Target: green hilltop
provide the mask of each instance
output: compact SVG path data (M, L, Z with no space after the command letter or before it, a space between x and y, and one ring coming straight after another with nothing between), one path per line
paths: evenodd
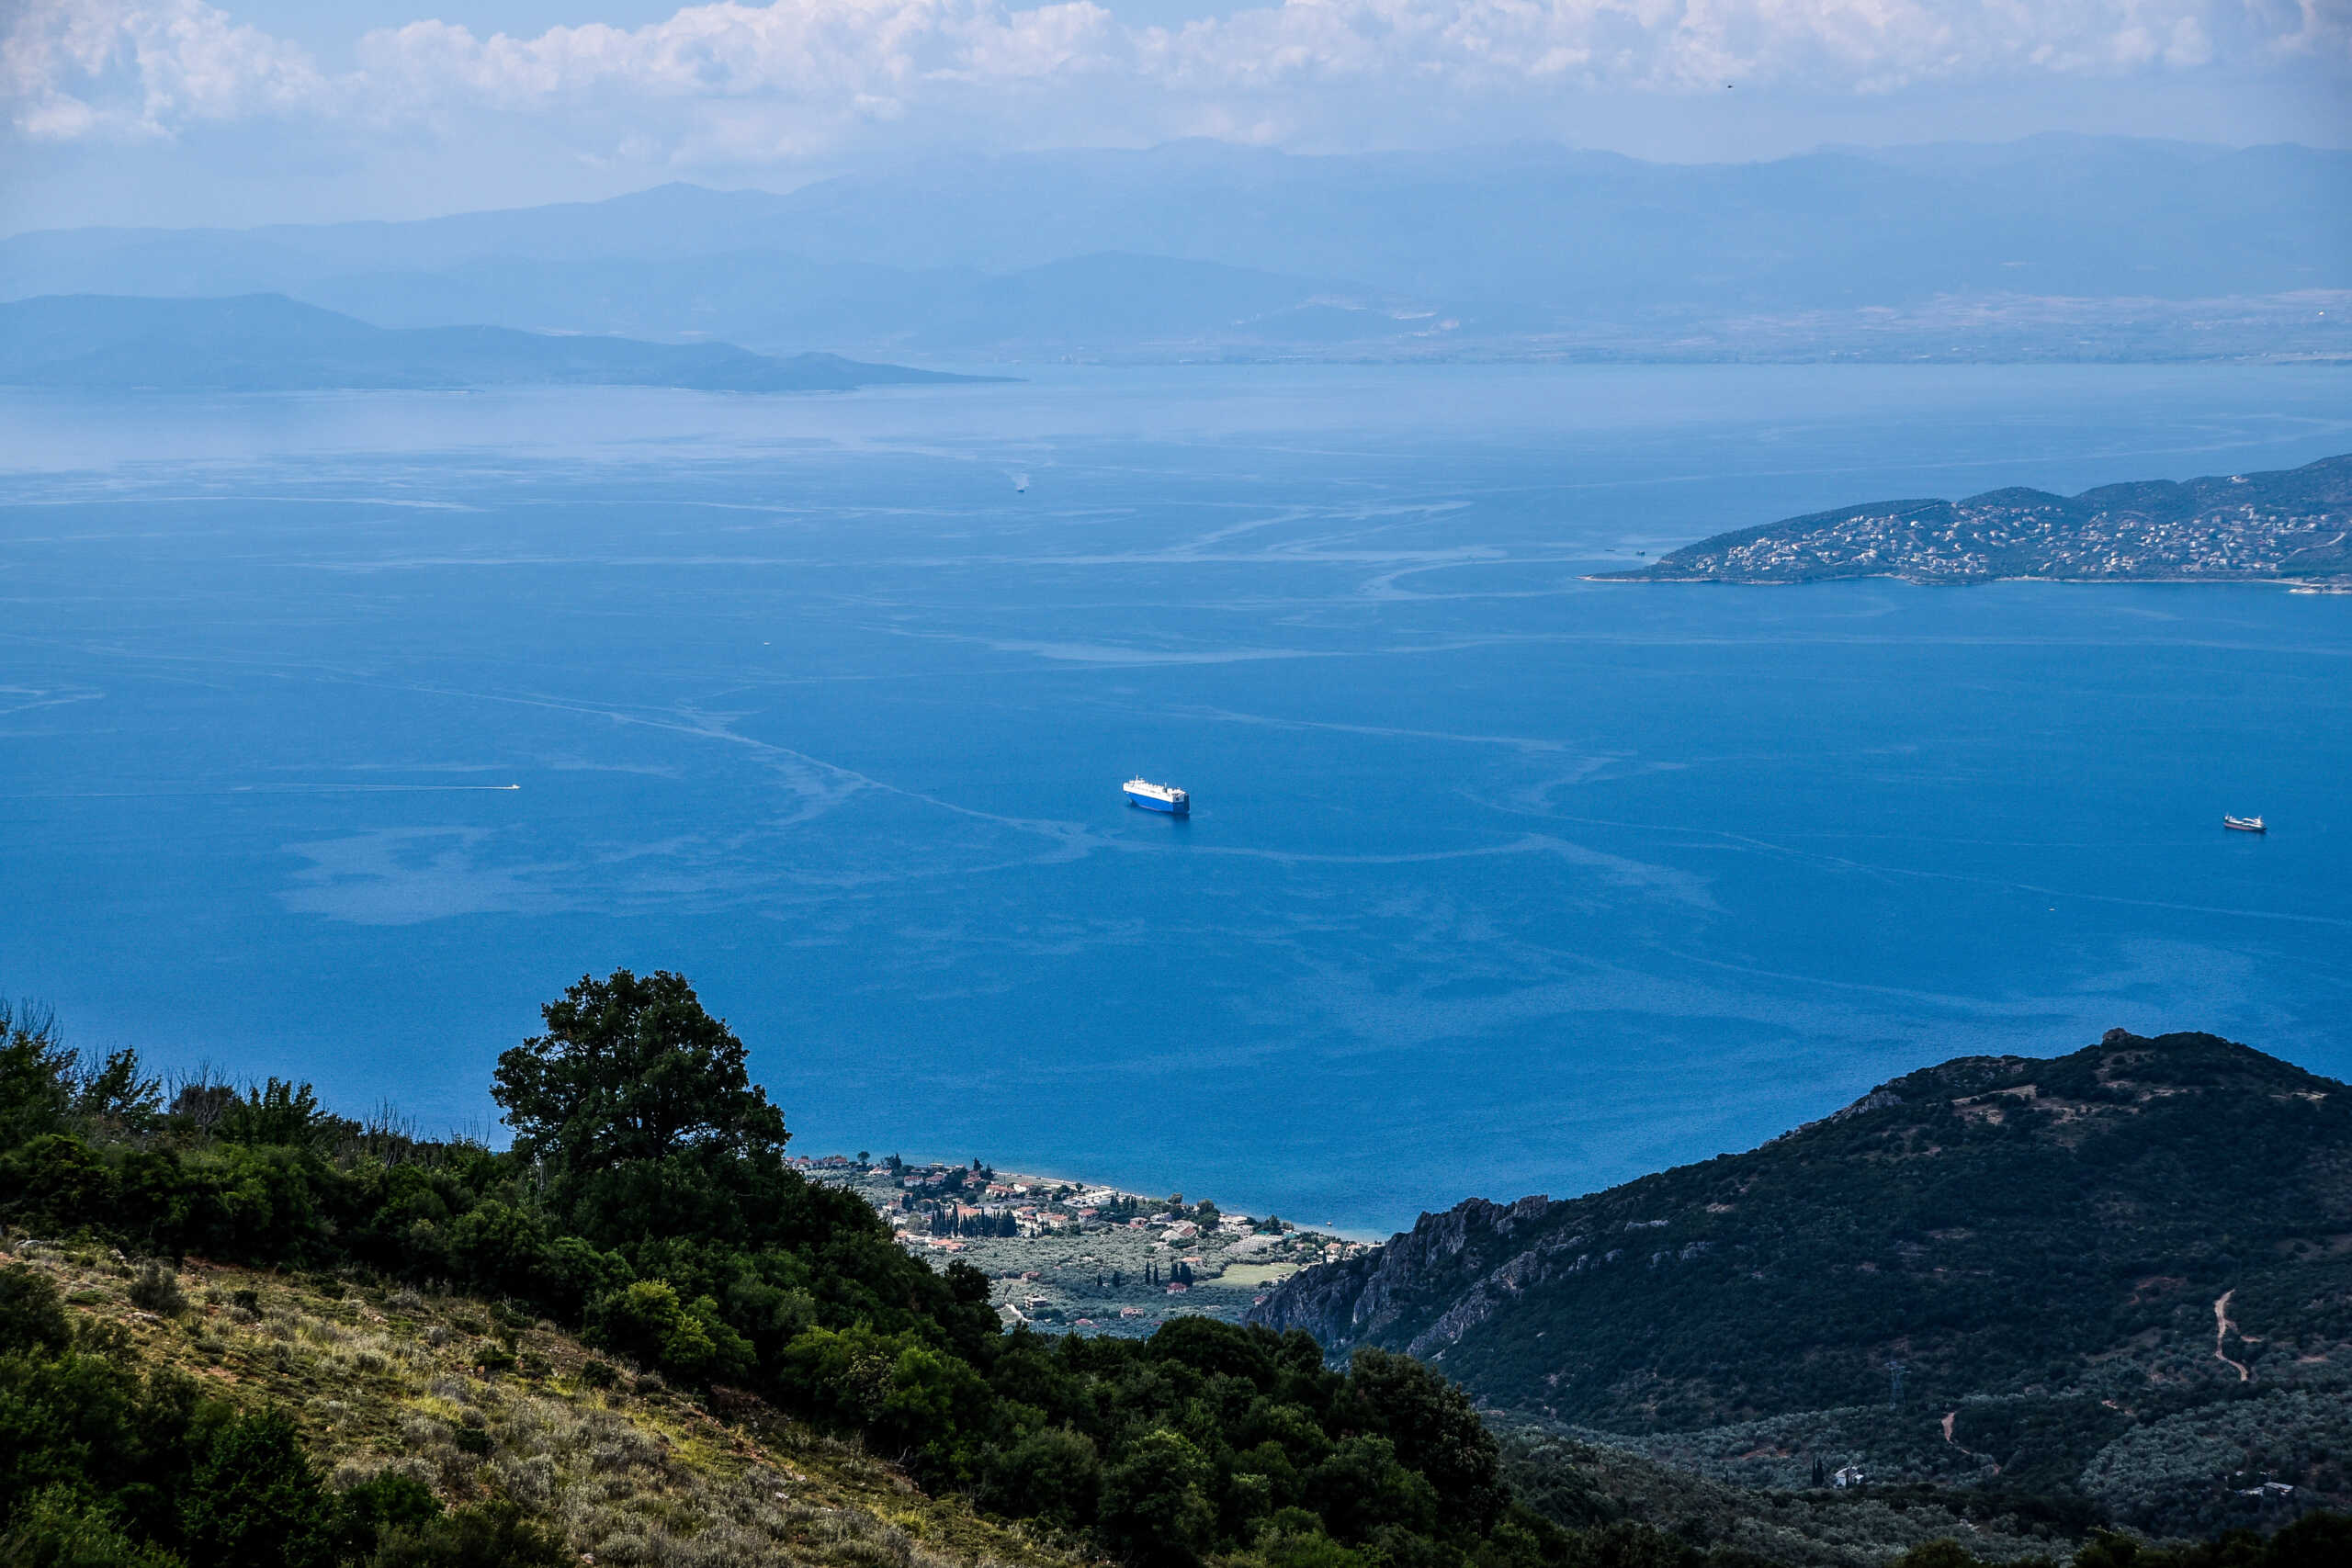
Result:
M1838 1113L1746 1153L1676 1168L1577 1200L1464 1203L1358 1258L1304 1270L1253 1313L1254 1322L1314 1334L1338 1352L1381 1346L1429 1359L1491 1406L1747 1484L1804 1487L1818 1461L1875 1477L1966 1485L2084 1524L2111 1517L2159 1530L2198 1531L2259 1516L2264 1500L2242 1495L2269 1474L2302 1501L2352 1497L2352 1091L2210 1034L2136 1037L2117 1030L2097 1045L2058 1058L1966 1057L1893 1079Z

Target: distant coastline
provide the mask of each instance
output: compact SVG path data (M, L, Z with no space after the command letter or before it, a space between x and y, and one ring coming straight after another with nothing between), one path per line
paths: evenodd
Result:
M1009 380L852 360L829 353L765 355L720 342L666 343L594 333L552 333L487 325L384 328L273 293L211 299L158 299L94 295L47 296L0 303L0 385L51 390L240 392L354 390L449 390L522 386L638 387L740 393L842 392L877 386L971 384Z
M1975 584L1997 581L2260 583L2320 593L2352 592L2352 455L2287 470L2105 486L2071 498L2023 488L1999 490L1962 500L1899 500L1867 503L1721 534L1670 552L1645 568L1589 575L1586 581L1788 584L1854 578L1890 578L1918 583Z
M1959 585L1973 586L2017 582L2066 585L2132 583L2138 585L2175 585L2186 587L2238 586L2283 590L2294 593L2312 595L2352 594L2352 579L2228 576L2152 576L2129 578L2017 573L1967 579ZM1857 579L1900 581L1916 585L1953 585L1953 580L1888 571L1871 573L1824 573L1813 576L1750 579L1711 574L1656 575L1635 572L1585 573L1579 581L1598 582L1644 581L1669 584L1718 584L1735 586L1800 586L1828 581Z

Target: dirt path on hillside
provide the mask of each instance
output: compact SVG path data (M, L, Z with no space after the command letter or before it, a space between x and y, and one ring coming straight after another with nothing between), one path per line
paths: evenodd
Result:
M2229 1358L2225 1353L2224 1343L2227 1335L2237 1328L2227 1314L2228 1305L2234 1294L2233 1288L2226 1292L2214 1302L2213 1309L2216 1324L2215 1358L2236 1371L2242 1382L2251 1382L2250 1370L2244 1364Z
M1946 1413L1940 1422L1943 1440L1969 1458L1990 1465L1994 1476L2000 1474L2003 1468L1999 1461L1958 1444L1954 1433L1957 1410Z

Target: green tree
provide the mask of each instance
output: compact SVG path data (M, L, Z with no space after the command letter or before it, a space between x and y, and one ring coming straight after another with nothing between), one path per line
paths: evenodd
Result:
M716 1301L706 1295L686 1303L667 1280L638 1280L591 1303L588 1314L590 1341L684 1378L699 1381L741 1379L753 1370L751 1344L721 1319Z
M119 1133L147 1131L161 1120L163 1109L160 1080L145 1075L137 1051L125 1047L107 1055L95 1066L85 1068L75 1074L74 1110L82 1120L99 1123L104 1130Z
M779 1155L789 1137L780 1111L748 1077L745 1047L722 1021L709 1016L683 976L662 970L641 978L622 968L602 982L586 976L542 1010L546 1031L501 1055L492 1093L514 1131L517 1151L573 1175L587 1175L639 1161L660 1161L688 1151L727 1156Z
M1349 1388L1365 1428L1388 1437L1401 1463L1422 1473L1438 1489L1447 1524L1477 1531L1487 1530L1500 1515L1506 1503L1497 1441L1463 1390L1420 1361L1408 1357L1365 1347L1352 1359Z
M1130 1445L1124 1458L1105 1473L1101 1493L1103 1529L1131 1562L1146 1568L1190 1568L1214 1542L1217 1513L1206 1495L1214 1472L1196 1446L1176 1432L1161 1428L1150 1431Z
M270 1411L227 1421L213 1431L196 1464L182 1509L189 1562L197 1568L323 1568L334 1559L334 1511L304 1450L299 1431L282 1413Z
M1440 1499L1428 1480L1397 1461L1396 1446L1386 1438L1360 1434L1344 1439L1306 1479L1309 1504L1322 1516L1331 1535L1344 1541L1364 1541L1385 1527L1394 1526L1411 1532L1429 1532L1436 1524Z
M52 1019L30 1010L14 1010L0 1000L0 1145L16 1145L61 1126L72 1103L75 1054L57 1041Z
M1063 1529L1081 1529L1092 1521L1102 1471L1095 1445L1084 1435L1064 1427L1033 1432L1010 1448L995 1452L988 1468L981 1495L988 1507L1012 1517L1038 1517Z
M243 1098L229 1100L215 1127L215 1135L228 1142L261 1146L309 1146L338 1121L322 1111L311 1085L272 1077L261 1087L249 1087Z

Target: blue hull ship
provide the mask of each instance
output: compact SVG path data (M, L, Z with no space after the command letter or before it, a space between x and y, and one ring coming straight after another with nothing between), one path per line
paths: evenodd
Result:
M1181 817L1189 815L1189 794L1184 790L1172 785L1154 784L1138 777L1127 782L1124 787L1128 803L1132 806Z

